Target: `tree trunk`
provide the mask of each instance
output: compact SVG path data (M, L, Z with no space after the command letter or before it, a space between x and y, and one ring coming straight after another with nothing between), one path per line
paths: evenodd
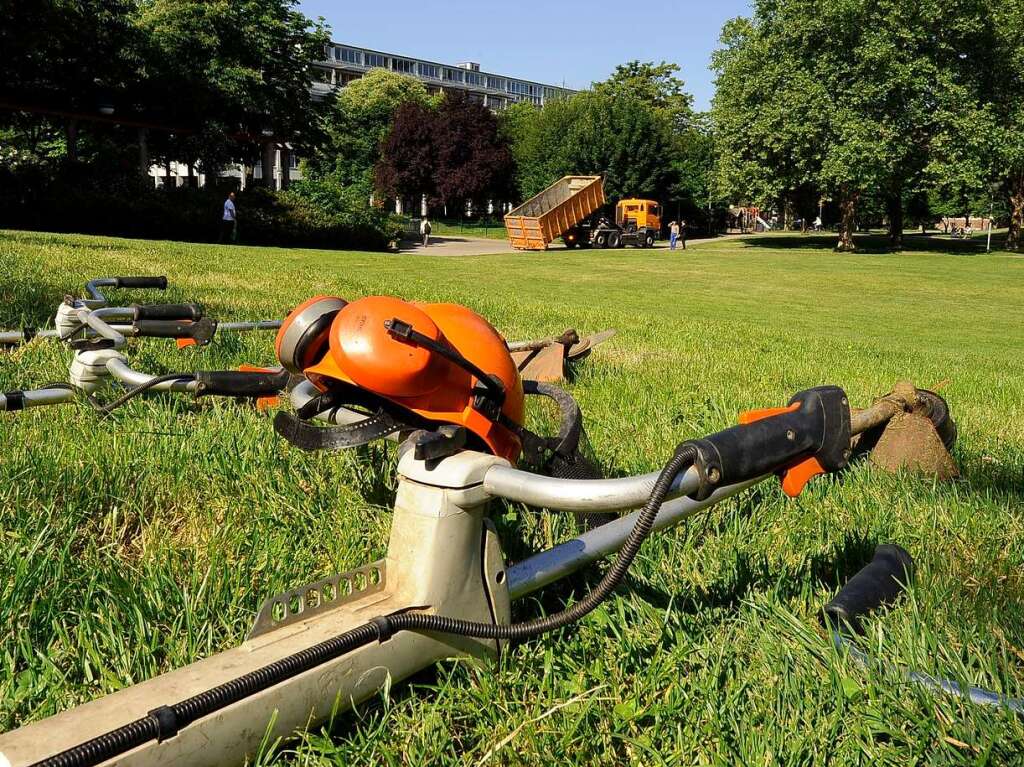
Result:
M78 124L76 120L70 119L66 125L66 154L68 159L74 161L78 160Z
M887 212L889 220L889 236L890 244L894 249L901 250L903 247L903 235L904 221L902 199L902 195L898 193L892 193L887 200Z
M147 129L141 126L138 131L139 167L140 178L144 181L149 181L150 167L147 136Z
M1016 175L1015 179L1011 186L1010 197L1010 207L1011 211L1009 232L1006 244L1007 251L1019 251L1024 249L1024 170Z
M854 252L856 248L854 240L854 236L857 201L860 193L843 189L840 196L840 210L839 239L836 248L839 252Z

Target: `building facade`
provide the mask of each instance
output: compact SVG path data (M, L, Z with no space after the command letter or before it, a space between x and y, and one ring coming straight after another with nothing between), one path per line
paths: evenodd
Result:
M333 42L327 49L327 59L316 65L318 77L314 85L314 97L325 98L336 89L344 86L374 69L385 69L413 77L423 82L430 92L451 91L464 91L470 98L498 111L513 103L526 101L541 106L553 99L572 94L569 89L508 76L483 72L477 63L446 64Z

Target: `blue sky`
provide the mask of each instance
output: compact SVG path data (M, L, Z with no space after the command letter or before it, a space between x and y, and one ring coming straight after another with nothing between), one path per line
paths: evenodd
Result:
M682 68L682 76L699 109L707 109L713 92L713 74L708 70L711 51L715 50L722 25L728 18L749 14L749 0L614 2L607 0L523 0L489 3L478 0L389 0L385 2L343 2L339 0L301 0L300 7L310 17L323 16L331 26L334 40L451 64L467 60L479 62L484 70L579 89L608 76L617 64L633 59L677 62Z

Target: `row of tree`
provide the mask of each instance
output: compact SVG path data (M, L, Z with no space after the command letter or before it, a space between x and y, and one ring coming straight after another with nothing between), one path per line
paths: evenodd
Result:
M593 89L537 106L523 101L496 115L480 103L456 92L431 96L420 81L383 70L375 70L344 88L323 118L322 131L328 138L309 158L305 167L313 178L328 178L342 185L363 184L368 195L418 199L422 195L450 212L463 210L468 202L519 202L537 193L565 174L605 174L608 197L643 196L668 202L688 215L704 212L709 200L709 172L713 161L712 142L703 120L694 112L675 65L632 63L619 67L609 80L595 84Z
M145 141L154 160L202 164L209 173L240 155L258 156L258 145L269 137L305 146L317 144L315 106L309 95L313 77L312 62L322 59L329 35L325 27L298 12L295 0L234 0L225 3L200 0L0 0L0 106L9 131L18 131L30 150L61 140L70 158L77 159L80 140L88 131L123 142ZM114 123L134 128L117 132ZM133 129L152 127L144 136Z
M907 210L923 221L930 216L1005 209L1010 218L1009 248L1020 249L1024 222L1024 11L1022 3L984 0L848 0L837 4L814 0L754 0L754 17L734 20L726 26L714 63L718 78L712 113L717 161L715 172L717 186L723 197L792 211L807 221L815 216L823 199L836 200L840 214L839 249L851 250L858 212L866 206L880 206L885 212L893 245L900 245Z

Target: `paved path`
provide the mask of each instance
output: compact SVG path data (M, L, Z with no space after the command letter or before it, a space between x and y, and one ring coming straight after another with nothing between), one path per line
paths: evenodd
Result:
M506 240L502 240L459 236L447 236L445 237L431 237L430 245L425 248L420 244L415 242L404 242L400 250L403 254L449 257L510 254L515 253ZM549 246L549 251L555 252L567 250L559 241ZM655 245L655 249L669 249L668 241L660 241ZM693 241L689 244L696 244L700 241Z

